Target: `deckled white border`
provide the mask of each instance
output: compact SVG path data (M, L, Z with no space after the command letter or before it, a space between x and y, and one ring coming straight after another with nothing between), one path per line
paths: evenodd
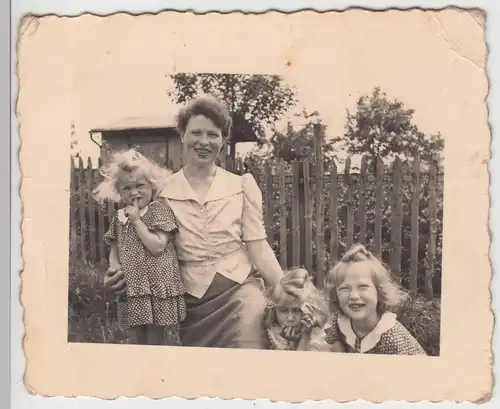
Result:
M22 382L25 362L21 344L24 331L21 308L19 302L19 272L21 264L20 246L20 202L18 191L20 173L18 163L19 138L16 120L14 116L11 123L12 135L11 161L12 165L11 184L12 217L11 222L12 257L11 268L11 295L12 329L11 336L12 348L11 373L12 407L17 409L32 408L88 408L104 408L183 408L188 409L203 408L233 408L237 403L239 408L287 408L293 405L285 403L271 403L265 400L248 401L240 400L224 400L204 398L192 401L177 398L155 401L145 398L129 399L125 398L114 401L104 401L92 398L45 398L28 395ZM214 0L210 1L196 0L169 1L165 0L105 0L68 1L60 0L12 0L12 67L15 68L15 59L17 32L17 23L22 15L30 12L36 14L56 14L77 15L85 11L103 15L119 11L127 11L132 13L149 12L156 12L167 9L191 9L199 12L210 11L230 11L237 7L240 11L261 12L271 9L286 11L294 11L305 8L318 10L341 9L348 7L362 7L374 9L381 9L389 7L406 8L412 7L431 8L442 8L452 4L442 0L432 0L415 2L399 0L388 1L380 0L361 1L319 0L286 0L278 1L264 0L231 1ZM491 185L490 189L492 209L490 224L492 232L492 247L490 252L494 270L492 288L500 288L500 282L496 269L500 264L500 249L499 240L495 237L494 230L500 228L500 176L500 162L496 154L500 148L500 141L495 131L500 128L500 116L497 111L500 100L496 94L496 105L493 91L499 83L500 64L500 2L497 0L455 1L453 5L461 7L480 7L487 11L487 25L486 36L490 52L487 63L490 83L489 108L489 121L493 132L492 157L490 164ZM294 406L307 409L340 407L340 404L325 401L319 403L307 402ZM450 402L435 404L424 402L411 405L416 408L434 406L450 408L457 406ZM12 71L11 101L14 105L17 95L17 82L15 71ZM383 408L411 407L407 402L393 402L383 404ZM500 401L494 389L492 401L482 407L500 407ZM495 313L499 311L499 298L493 290L493 306ZM359 402L344 404L356 408L365 408L372 404ZM498 331L495 326L494 341L494 353L499 343ZM472 407L472 404L460 404L461 407ZM494 371L497 378L498 370Z

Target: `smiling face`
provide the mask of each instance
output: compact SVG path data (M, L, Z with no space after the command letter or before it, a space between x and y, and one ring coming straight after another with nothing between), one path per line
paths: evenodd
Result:
M370 269L363 263L355 263L347 268L344 278L341 283L337 286L336 291L339 305L344 314L350 318L354 322L361 324L376 321L378 298L377 289L373 281Z
M198 166L211 164L215 162L220 152L224 142L221 130L209 119L202 115L197 115L190 118L182 138L186 155L187 162Z
M128 206L132 206L134 204L134 200L138 200L138 207L141 209L147 206L152 201L153 190L151 184L144 176L139 173L122 172L117 182L117 189L123 202Z

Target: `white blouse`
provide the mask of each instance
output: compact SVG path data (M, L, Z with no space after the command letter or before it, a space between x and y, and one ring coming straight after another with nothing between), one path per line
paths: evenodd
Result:
M200 202L186 178L182 169L168 178L166 186L159 196L164 198L175 214L179 229L175 239L182 277L187 293L201 299L218 273L238 283L242 283L253 269L244 242L266 239L262 210L262 194L252 174L236 175L218 167L204 201Z

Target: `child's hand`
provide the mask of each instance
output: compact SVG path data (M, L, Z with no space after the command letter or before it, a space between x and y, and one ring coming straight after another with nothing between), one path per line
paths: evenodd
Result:
M314 318L315 315L313 307L309 304L307 303L302 306L302 310L303 314L301 321L303 325L306 329L312 329L313 327L318 325L318 324Z
M133 206L127 206L124 211L125 214L129 219L132 223L139 221L140 221L140 214L138 204L138 200L134 198L133 202Z

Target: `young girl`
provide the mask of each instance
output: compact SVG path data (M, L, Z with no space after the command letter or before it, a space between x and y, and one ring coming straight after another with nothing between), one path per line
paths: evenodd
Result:
M265 325L271 349L288 350L328 351L330 347L325 341L324 325L328 317L328 304L321 292L317 290L305 269L301 268L293 268L285 273L284 277L271 290L268 297L268 304L265 316Z
M173 211L162 201L156 200L156 194L161 191L164 183L170 172L152 163L134 149L114 155L110 163L100 170L105 179L94 191L94 196L100 203L107 199L125 204L113 218L108 231L104 236L105 242L110 245L109 268L124 273L126 284L125 295L118 298L118 320L121 328L128 331L138 344L160 345L165 343L165 327L169 327L171 333L178 330L178 324L187 316L183 297L184 289L181 281L179 267L173 239L177 226Z
M344 255L340 261L328 274L325 281L331 310L334 315L332 326L325 330L327 343L342 342L348 352L357 353L412 355L425 355L424 351L420 345L402 324L397 321L394 310L400 306L407 296L392 279L389 270L362 245L356 245Z

